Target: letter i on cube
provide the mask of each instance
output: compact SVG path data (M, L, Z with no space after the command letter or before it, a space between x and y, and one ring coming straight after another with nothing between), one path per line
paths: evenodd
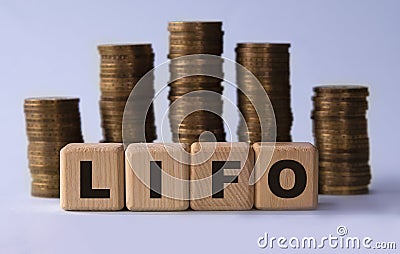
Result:
M147 143L137 143L129 145L126 151L126 206L129 210L136 211L163 211L186 210L189 206L189 172L190 154L185 150L186 146L176 143L165 144Z

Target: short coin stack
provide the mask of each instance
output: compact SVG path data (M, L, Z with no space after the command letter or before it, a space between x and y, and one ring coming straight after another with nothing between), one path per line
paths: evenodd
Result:
M267 93L274 110L276 122L276 141L292 141L291 130L293 118L291 107L290 84L289 50L290 44L282 43L283 44L273 43L238 43L236 49L236 61L250 71L259 81ZM257 99L256 89L254 87L253 77L249 74L238 72L237 77L237 83L243 92L238 91L238 105L246 123L241 122L238 131L239 141L247 141L252 143L269 138L269 133L261 133L259 125L270 126L273 119L274 115L267 112L265 114L258 117L254 107L249 99L250 95L253 99ZM264 123L259 122L264 120Z
M312 113L314 137L319 151L319 192L323 194L341 195L363 194L368 192L368 186L371 179L371 175L369 162L369 140L367 130L367 125L366 112L368 107L367 96L369 95L368 88L363 86L319 86L314 88L315 95L313 97L314 109Z
M149 71L154 68L154 54L151 44L135 44L131 45L100 45L98 48L101 58L100 87L101 91L100 108L103 133L103 142L122 142L122 121L126 103L132 90L140 79ZM144 109L140 107L133 109L129 115L133 117L129 121L128 127L124 129L124 136L129 134L130 142L153 142L156 138L156 132L154 122L154 111L151 102L154 95L154 87L152 83L151 86L146 87L146 91L135 98L130 98L130 100L139 100L144 104L148 103L151 105L147 114L145 125L145 131L143 131L144 119L135 119L136 110L142 111ZM145 132L145 137L142 133Z
M221 117L223 103L221 99L223 88L221 85L221 79L215 77L223 77L222 66L223 60L212 58L211 60L204 56L194 57L190 59L178 57L196 54L206 54L220 56L223 51L223 39L222 22L169 22L168 27L170 44L168 57L172 60L170 64L171 79L169 96L170 104L177 106L172 106L169 110L169 116L174 142L181 142L190 144L199 140L210 141L211 136L203 136L202 133L208 132L213 134L216 141L225 141L225 134L223 124ZM214 77L199 75L188 75L193 72L202 73L209 73L210 70L213 73Z
M33 196L44 197L59 197L59 152L62 147L69 143L79 143L83 142L81 131L81 124L79 108L79 98L48 97L42 98L29 98L24 101L24 110L26 118L26 127L29 144L28 147L28 157L32 180L31 193Z

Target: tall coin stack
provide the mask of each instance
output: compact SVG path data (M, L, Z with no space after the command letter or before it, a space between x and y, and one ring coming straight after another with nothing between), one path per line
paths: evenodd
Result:
M190 144L199 140L206 141L225 141L225 135L223 123L221 116L223 104L221 97L223 89L221 85L221 79L216 77L222 77L223 73L222 69L223 59L214 57L198 56L190 59L178 57L196 54L205 54L217 56L221 55L223 51L223 39L222 22L169 22L168 27L170 34L169 39L170 43L168 56L171 60L170 67L171 79L169 97L170 103L169 116L174 142L181 142ZM188 75L195 72L200 73L212 73L214 77L199 75ZM208 132L209 136L203 136L204 132Z
M274 111L276 122L276 141L292 141L291 128L293 120L293 116L291 108L290 83L289 48L291 44L263 43L238 43L236 49L236 61L250 71L259 81L264 88L271 102ZM249 98L250 95L253 99L257 99L256 89L254 87L253 77L247 73L237 72L237 84L242 91L238 91L238 106L246 122L240 121L238 131L239 141L256 142L269 139L269 133L261 133L260 128L261 124L264 126L270 126L273 121L273 114L266 113L258 117L256 111Z
M79 98L44 97L44 98L29 98L24 100L24 109L26 120L26 129L29 143L28 146L28 154L29 166L32 178L31 189L31 195L41 197L59 197L59 184L60 180L59 169L59 152L63 146L69 143L80 143L84 141L81 132L81 124L79 108Z
M132 90L140 79L149 71L154 68L154 54L151 44L135 44L131 45L100 45L98 48L101 58L100 84L101 96L100 102L101 122L103 130L103 138L102 142L122 142L122 120L126 103ZM156 138L156 131L154 121L154 111L151 102L154 95L154 86L153 82L154 78L152 78L151 83L140 95L130 99L134 100L138 103L151 105L148 111L144 127L144 119L141 119L142 107L130 108L129 116L130 116L128 127L124 128L124 136L129 135L129 142L153 142Z
M363 86L319 86L314 88L315 93L313 97L314 110L312 112L314 139L319 151L319 192L322 194L343 195L362 194L368 193L368 186L371 179L371 175L369 161L369 141L367 129L367 125L366 112L368 108L367 96L369 95L368 88Z

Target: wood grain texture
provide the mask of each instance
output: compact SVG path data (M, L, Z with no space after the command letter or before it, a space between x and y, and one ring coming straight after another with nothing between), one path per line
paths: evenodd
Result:
M125 171L126 177L126 205L129 210L136 211L163 211L186 210L189 206L189 172L190 154L182 151L188 147L177 143L165 144L147 143L130 144L126 151L126 167ZM150 193L150 161L160 161L162 169L161 182L161 198L151 198ZM185 181L174 180L176 179L184 179ZM188 163L179 163L185 160Z
M63 210L121 210L124 206L124 149L122 144L96 144L74 143L66 146L60 151L60 204ZM81 181L80 176L80 161L92 161L92 189L109 189L110 198L81 198L80 193Z
M254 154L249 144L242 142L228 143L230 142L218 142L216 143L208 142L196 143L191 145L192 163L190 173L190 192L191 194L190 207L195 210L248 210L253 207L254 195L254 186L249 185L250 176L253 169ZM238 183L224 183L223 198L212 198L212 165L213 161L240 161L241 170L227 169L224 170L224 175L237 176Z
M255 183L255 208L262 210L297 210L316 209L318 201L318 151L311 143L289 142L279 142L275 143L275 149L272 151L274 143L255 143L253 146L256 160L255 164L256 176L261 176L260 180ZM272 166L277 162L284 160L292 160L300 163L305 168L307 179L305 189L299 196L291 198L284 198L276 196L271 190L268 181L268 175ZM284 169L279 176L281 188L288 190L292 188L295 184L295 173L290 169ZM265 158L271 158L267 155L273 151L273 154L270 162L266 161Z

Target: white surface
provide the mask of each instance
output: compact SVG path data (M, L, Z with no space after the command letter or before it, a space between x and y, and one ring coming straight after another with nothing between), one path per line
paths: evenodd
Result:
M349 231L348 235L362 238L368 236L377 241L397 241L397 251L381 251L387 253L398 253L400 246L400 189L396 181L383 179L378 182L380 189L373 188L370 195L352 196L328 196L320 195L319 208L313 211L261 211L201 212L193 211L160 213L152 212L66 212L60 209L57 199L44 199L27 197L12 201L3 198L0 214L0 253L114 253L118 252L133 253L208 253L281 253L281 249L260 249L257 245L257 239L266 232L273 236L298 237L314 236L319 237L335 234L338 226L345 225ZM342 253L343 250L334 250L326 248L319 253ZM292 250L293 253L310 253L310 250ZM378 250L362 250L361 253L378 253Z

